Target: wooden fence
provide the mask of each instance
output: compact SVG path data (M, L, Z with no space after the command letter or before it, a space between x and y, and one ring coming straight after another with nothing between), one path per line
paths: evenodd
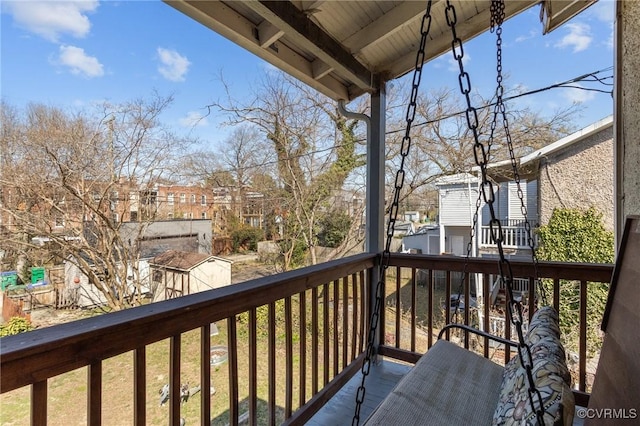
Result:
M18 300L16 301L11 298L3 291L2 314L3 320L6 322L15 317L20 317L25 318L30 321L31 320L30 313L26 312L26 314L23 309L23 300Z

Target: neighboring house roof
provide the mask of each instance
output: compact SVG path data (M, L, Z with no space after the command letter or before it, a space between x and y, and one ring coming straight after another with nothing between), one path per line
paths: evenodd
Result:
M435 180L435 185L438 186L457 184L476 183L478 182L478 178L474 175L469 173L460 173L458 174L448 175L440 177Z
M613 116L611 115L559 140L531 153L522 157L519 164L524 165L569 147L583 140L596 133L613 126Z
M537 169L536 162L558 152L559 152L583 141L589 137L608 128L613 126L613 116L611 115L565 137L517 159L521 177L527 175L527 170L531 173L535 174ZM492 178L499 177L501 170L509 179L513 178L511 170L512 166L511 160L503 160L488 164L488 171ZM481 174L478 166L473 166L472 171L477 174ZM462 182L448 182L451 183L464 183ZM460 176L465 174L451 176Z
M174 250L169 250L153 258L149 263L152 266L157 266L170 269L185 271L189 271L208 261L217 260L232 263L232 261L206 254L191 252L186 252Z

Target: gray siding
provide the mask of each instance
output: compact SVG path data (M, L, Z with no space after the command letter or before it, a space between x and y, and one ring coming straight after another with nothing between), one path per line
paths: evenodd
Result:
M526 187L527 189L527 201L526 205L527 209L527 218L530 222L533 227L538 223L538 184L537 180L527 181Z
M469 186L465 184L451 185L440 187L440 223L447 226L470 226L472 221L475 210L475 205L478 194L476 183Z

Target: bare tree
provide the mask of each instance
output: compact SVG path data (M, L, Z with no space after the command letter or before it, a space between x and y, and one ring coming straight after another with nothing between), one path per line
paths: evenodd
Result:
M416 114L411 133L412 140L411 151L405 166L406 170L404 190L401 201L425 188L431 188L435 179L443 175L470 172L475 165L474 156L474 137L468 126L462 96L451 89L441 88L420 95L417 103ZM542 147L570 133L572 129L571 118L576 112L576 106L554 111L537 112L529 108L511 108L507 105L506 114L515 156L519 157ZM491 140L490 161L495 162L509 159L502 117L498 116L495 131L491 139L491 129L494 116L494 99L486 99L476 94L473 101L478 113L478 125L480 141L484 143ZM400 157L399 152L406 122L404 115L407 107L400 107L402 100L407 98L406 89L401 87L393 99L399 104L389 110L395 113L388 117L390 131L387 136L387 168L388 186L392 188L394 173L399 164Z
M12 110L3 104L3 129L10 129L2 134L3 166L0 184L5 195L2 210L7 245L11 248L14 263L21 257L31 263L58 263L64 261L74 264L111 309L121 309L140 301L141 285L136 271L139 258L137 243L145 228L145 221L134 227L123 227L123 222L142 210L144 188L163 178L172 177L173 163L178 153L184 150L188 141L174 136L160 125L159 116L171 102L171 98L156 95L148 100L140 99L120 104L103 104L92 114L82 112L73 114L54 107L37 104L28 106L23 115L7 113ZM5 147L10 147L11 155L5 156ZM147 215L147 220L153 220L153 215Z
M347 120L339 114L335 103L281 73L271 73L266 76L253 99L248 102L238 102L229 95L224 102L216 102L212 106L227 116L229 125L253 124L268 140L276 161L277 173L279 208L275 213L283 223L282 247L285 269L292 267L300 253L308 253L312 264L317 262L316 248L317 244L316 225L319 214L330 210L327 205L336 191L341 189L351 172L364 163L362 155L358 153L358 139L355 134L357 122Z
M240 125L213 151L199 151L188 156L184 160L184 168L191 177L202 182L213 192L214 198L219 205L224 214L219 225L221 229L229 232L244 223L244 213L247 206L247 190L259 190L254 183L254 177L258 177L257 181L269 170L269 166L273 160L268 142L265 138L261 136L255 127L247 125Z

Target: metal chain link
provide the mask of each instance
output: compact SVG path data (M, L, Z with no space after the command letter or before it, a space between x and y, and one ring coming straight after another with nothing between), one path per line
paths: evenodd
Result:
M530 405L537 418L539 424L544 424L544 408L540 391L536 388L533 376L533 362L531 352L524 339L523 326L522 303L513 297L513 272L509 260L505 257L503 245L504 235L501 223L496 214L494 205L495 199L493 184L489 179L487 169L489 162L490 143L486 147L479 140L477 109L472 105L470 93L471 87L469 74L465 71L463 61L464 53L462 42L456 31L457 18L454 6L447 0L445 12L447 24L451 28L452 38L452 53L459 66L459 81L460 91L464 95L467 105L465 113L468 126L474 137L474 159L481 172L482 177L481 188L481 195L490 212L490 218L489 227L491 240L496 244L499 256L498 268L500 276L504 282L509 294L508 312L511 323L515 326L518 336L518 344L517 348L521 363L525 369L529 386L528 392ZM491 9L491 26L501 35L501 26L504 19L504 0L492 0ZM499 111L504 120L504 126L508 136L508 146L513 166L515 159L503 102L493 111ZM498 40L498 88L496 92L501 101L503 92L501 70L501 38ZM537 400L539 409L535 408L534 396ZM497 126L492 126L493 131Z
M400 165L395 178L393 200L390 207L386 233L386 242L378 270L378 280L375 292L375 301L370 320L366 352L361 370L362 378L356 394L356 406L354 416L352 420L352 426L358 426L360 419L360 414L366 391L365 381L370 371L372 359L375 354L375 339L382 305L386 274L390 262L392 241L399 208L401 191L403 187L405 176L404 164L411 148L411 138L410 133L412 124L415 119L419 86L422 75L426 44L432 21L431 12L432 0L428 0L420 31L421 35L420 45L417 53L412 84L412 89L406 115L406 130L402 140L400 153L401 157Z
M497 114L499 113L502 119L510 160L513 175L517 188L517 193L520 203L521 213L525 219L524 224L525 230L534 268L534 279L537 284L543 305L548 305L546 292L539 279L538 268L538 260L535 247L535 242L532 232L531 225L528 219L528 211L524 198L521 182L509 127L507 114L503 99L504 91L502 84L502 26L505 16L505 8L504 1L499 1L493 0L491 6L492 17L491 20L491 30L496 32L497 84L496 95L496 101L494 111L494 119L492 125L492 131L495 129L497 121Z

